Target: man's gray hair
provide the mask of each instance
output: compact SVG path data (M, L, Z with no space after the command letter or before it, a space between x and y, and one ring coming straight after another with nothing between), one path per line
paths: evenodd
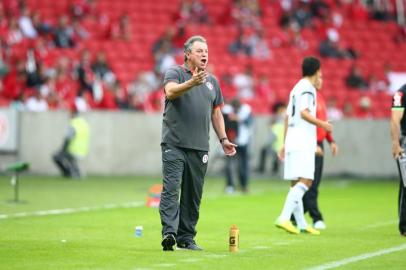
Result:
M200 42L206 43L207 45L207 42L205 38L202 36L197 35L190 37L184 44L184 60L186 63L187 59L186 54L189 52L191 52L193 43L197 41Z

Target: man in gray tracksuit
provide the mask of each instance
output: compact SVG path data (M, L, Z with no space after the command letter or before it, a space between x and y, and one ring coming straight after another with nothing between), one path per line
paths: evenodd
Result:
M203 184L208 162L209 140L210 122L211 122L226 155L231 156L236 153L236 145L227 140L224 125L224 120L220 108L224 102L218 82L215 77L206 71L208 60L208 49L206 40L200 36L193 36L187 40L184 46L184 53L185 65L172 67L166 71L163 83L166 97L162 128L162 136L163 190L159 207L162 226L162 245L164 251L172 250L176 243L178 248L193 250L202 250L194 241L196 233L195 229L199 216L199 208L202 195Z

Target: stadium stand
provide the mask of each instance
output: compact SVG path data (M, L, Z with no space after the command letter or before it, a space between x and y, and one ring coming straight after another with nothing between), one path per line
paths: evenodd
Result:
M374 7L361 1L322 0L302 1L241 0L237 1L227 0L210 1L184 0L129 1L125 0L26 0L4 0L0 5L0 39L1 43L0 60L0 107L24 108L24 101L39 91L48 103L50 109L69 109L80 98L88 103L90 108L107 110L130 109L151 112L162 110L162 89L154 89L142 102L151 103L140 106L136 93L130 91L128 86L135 81L140 73L153 71L163 59L162 54L152 54L152 48L170 27L176 30L165 62L171 57L179 63L183 62L183 55L179 47L190 35L199 34L207 38L210 50L210 64L213 72L221 81L226 75L233 76L248 65L253 67L253 79L257 82L261 76L267 76L274 99L267 99L258 94L244 101L250 104L256 114L269 114L272 102L286 101L290 90L300 76L299 66L304 56L319 55L320 42L330 38L342 54L337 58L323 57L324 87L323 91L327 99L335 99L339 108L343 109L346 102L350 102L355 111L353 117L364 117L358 114L360 99L366 96L371 102L370 118L388 118L390 113L389 109L391 96L387 72L406 72L406 45L403 28L397 24L395 19L396 9L395 1L390 1L392 8L383 15L377 13ZM94 89L83 89L78 82L79 57L84 50L91 52L91 61L100 52L105 52L108 64L112 71L113 76L99 80L91 69L85 69L85 74ZM270 58L262 59L242 54L234 55L229 53L229 46L235 39L243 28L248 44L254 46L256 30L260 30L271 53ZM358 66L368 79L369 85L367 89L353 89L346 86L345 79L354 63ZM57 46L55 35L58 24L63 16L68 16L68 24L57 29L69 40L66 47ZM27 9L29 20L37 32L29 37L25 34L21 20ZM38 84L29 87L26 82L29 72L36 76ZM237 93L231 88L224 89L226 97L230 98ZM32 49L35 55L34 64L29 64L28 54ZM60 61L67 61L63 73L60 66ZM119 80L120 87L114 87L114 80ZM192 20L198 16L203 19ZM285 6L288 1L292 6Z

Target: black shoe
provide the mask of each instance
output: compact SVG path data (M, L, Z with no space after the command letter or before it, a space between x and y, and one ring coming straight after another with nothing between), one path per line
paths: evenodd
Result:
M177 248L183 250L190 250L199 251L203 251L203 249L196 244L195 241L192 240L192 241L180 243L177 244Z
M165 234L161 243L162 247L163 247L163 251L172 251L174 250L173 246L176 244L175 236L172 234Z
M401 236L406 237L406 232L403 232L402 231Z

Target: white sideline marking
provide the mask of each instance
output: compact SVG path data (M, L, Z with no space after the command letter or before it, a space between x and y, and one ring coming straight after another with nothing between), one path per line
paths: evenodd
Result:
M392 220L390 221L377 223L365 226L364 229L371 229L381 227L392 225L397 223L399 221L395 220Z
M205 257L210 258L216 259L220 259L228 256L229 255L221 254L207 254L209 255L205 255Z
M108 204L100 206L88 207L73 208L57 209L47 210L43 210L32 212L23 212L11 214L5 215L7 214L0 215L0 219L19 218L25 217L40 216L58 215L63 214L67 214L85 212L100 210L112 209L123 208L129 208L140 207L146 204L143 202L139 201L137 202L130 202L119 204Z
M406 244L386 249L379 250L375 252L370 253L366 253L356 256L348 258L343 259L338 261L336 261L305 269L308 270L323 270L335 268L351 263L359 261L368 259L374 257L381 256L390 253L395 252L406 249Z
M188 259L184 259L180 260L180 262L193 263L201 261L203 259L195 258L186 258Z
M270 248L272 247L267 246L255 246L251 249L262 250L272 249Z
M163 267L167 268L168 267L173 267L177 265L175 264L167 263L163 263L161 264L157 264L153 266L159 267Z

